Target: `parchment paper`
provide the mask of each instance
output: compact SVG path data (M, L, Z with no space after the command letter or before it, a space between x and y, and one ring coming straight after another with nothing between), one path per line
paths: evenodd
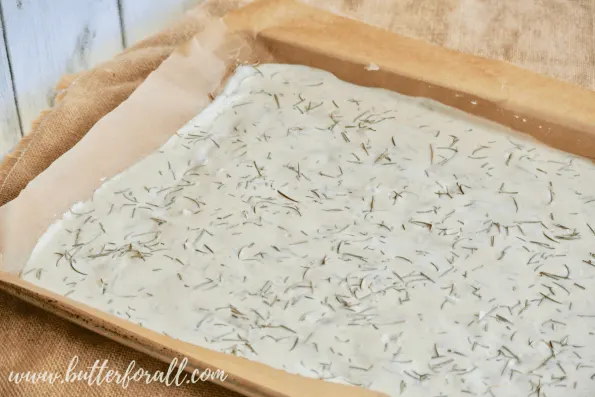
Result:
M205 27L203 32L177 50L124 102L112 112L98 122L74 148L63 155L44 172L32 181L17 199L0 208L0 250L2 254L3 270L17 273L24 264L36 241L52 221L58 218L75 203L90 198L94 190L101 184L101 180L116 175L161 146L186 122L204 108L222 84L223 80L238 62L258 61L256 54L258 47L248 36L229 32L222 21L218 20Z
M170 56L125 102L98 122L76 146L56 161L23 190L19 197L0 209L0 276L3 286L31 301L54 310L67 317L84 316L86 326L104 329L106 335L136 336L130 345L144 341L147 351L161 358L173 352L189 352L201 364L217 364L228 369L236 380L223 385L245 391L251 387L263 395L372 395L376 393L295 376L244 360L216 353L167 338L28 284L13 276L22 268L37 240L50 224L77 202L88 199L104 178L114 176L161 146L181 127L208 104L237 64L269 61L304 64L329 70L344 80L363 85L388 88L410 95L424 96L517 129L555 147L586 156L595 153L595 93L519 69L511 65L457 53L405 38L285 0L264 0L227 15L224 20L206 27L202 33ZM380 71L366 71L365 66L372 62L379 66ZM166 346L171 349L164 353L158 346Z

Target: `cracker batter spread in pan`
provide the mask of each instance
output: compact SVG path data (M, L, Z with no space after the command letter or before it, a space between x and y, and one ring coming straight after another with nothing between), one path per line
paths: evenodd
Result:
M44 234L22 273L24 279L142 326L191 343L246 358L309 377L362 386L396 396L586 396L595 393L595 166L590 162L461 115L434 102L342 82L328 72L301 66L269 64L239 67L220 96L157 151L118 176L105 182L89 201L77 204Z

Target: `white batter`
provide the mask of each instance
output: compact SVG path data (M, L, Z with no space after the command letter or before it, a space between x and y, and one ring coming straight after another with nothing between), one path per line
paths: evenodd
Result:
M395 396L592 396L595 392L595 351L592 347L595 327L595 166L591 163L446 111L432 102L406 97L385 90L364 88L342 82L327 72L299 66L264 65L240 68L215 102L178 132L165 146L97 190L92 200L77 205L41 239L22 274L25 279L63 295L179 339L260 362L301 375L370 388Z

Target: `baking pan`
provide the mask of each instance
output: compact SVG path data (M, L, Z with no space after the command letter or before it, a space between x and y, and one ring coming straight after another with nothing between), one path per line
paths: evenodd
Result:
M0 288L24 300L126 345L167 362L176 357L189 359L187 370L208 368L224 370L228 377L221 385L249 396L372 396L381 394L359 388L293 375L243 358L220 353L179 341L94 309L21 280L18 275L38 239L52 222L77 202L90 198L102 178L116 175L161 146L181 127L204 108L217 93L238 64L275 62L305 65L327 70L343 80L363 86L386 88L406 95L428 98L509 129L511 134L523 133L550 146L573 154L591 158L595 156L595 92L590 91L524 70L507 63L479 58L407 38L288 0L261 0L233 12L205 27L204 31L176 51L121 105L98 122L82 140L30 183L17 199L0 208Z

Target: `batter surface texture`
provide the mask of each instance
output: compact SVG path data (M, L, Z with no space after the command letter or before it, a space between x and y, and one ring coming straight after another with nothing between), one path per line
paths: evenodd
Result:
M172 337L211 349L241 356L305 376L366 387L395 396L589 396L595 391L595 349L591 348L595 326L595 167L588 161L555 150L459 114L430 101L348 84L323 71L297 65L240 66L221 96L154 153L100 187L90 201L77 204L42 237L22 273L22 278L58 293Z

